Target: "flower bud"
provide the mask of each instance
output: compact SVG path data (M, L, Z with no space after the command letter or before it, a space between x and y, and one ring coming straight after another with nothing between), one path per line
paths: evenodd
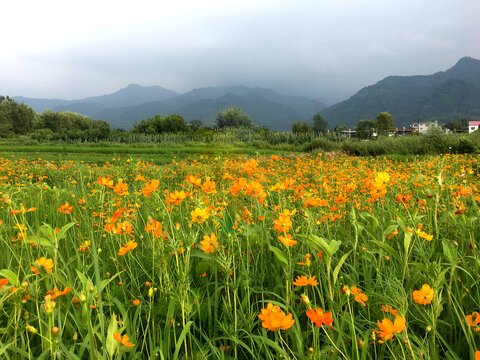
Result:
M38 332L36 328L28 324L26 326L26 330L30 332L31 333L36 334Z

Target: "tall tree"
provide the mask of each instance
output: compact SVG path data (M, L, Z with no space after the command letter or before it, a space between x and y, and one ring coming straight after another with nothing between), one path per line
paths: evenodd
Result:
M16 134L26 134L32 130L35 117L35 113L33 109L22 103L10 100L0 102L0 123L3 130L11 129L12 132Z
M379 135L387 135L389 130L393 128L394 126L393 116L390 113L386 112L379 112L375 118L375 127Z
M222 112L219 112L216 119L216 124L218 128L233 127L253 127L253 123L250 119L248 115L244 113L241 109L237 107L231 106L231 107Z
M312 131L312 129L309 125L309 124L300 120L299 120L293 124L292 125L292 133L305 133L311 131Z
M363 139L367 139L371 137L373 129L375 126L374 122L370 120L366 119L362 120L360 120L356 128L356 134L357 138Z
M318 133L325 133L328 125L327 120L326 122L320 114L316 114L313 118L313 130Z

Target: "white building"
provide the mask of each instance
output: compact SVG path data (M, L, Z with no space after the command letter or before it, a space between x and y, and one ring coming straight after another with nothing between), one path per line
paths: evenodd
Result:
M471 133L479 129L480 125L480 121L469 121L469 133Z
M416 130L421 134L423 134L427 132L428 131L428 127L429 123L427 122L414 122L416 123L412 123L411 127Z

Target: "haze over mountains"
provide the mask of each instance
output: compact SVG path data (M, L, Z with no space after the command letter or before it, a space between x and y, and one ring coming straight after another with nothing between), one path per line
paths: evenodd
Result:
M314 114L321 113L332 129L335 125L344 124L353 128L361 119L373 119L381 110L392 113L396 126L407 126L416 121L437 120L441 122L458 119L464 117L470 120L480 119L480 61L469 57L464 57L448 70L430 75L404 76L390 76L373 85L365 87L348 99L327 108L321 101L299 96L285 96L268 89L241 86L201 88L182 94L157 86L144 87L132 84L112 94L69 101L58 99L37 99L18 97L13 98L32 107L38 112L50 109L57 111L71 111L109 122L112 128L130 129L134 122L161 114L177 113L183 115L186 121L201 120L206 125L212 125L218 112L232 105L239 107L257 124L278 131L291 130L291 124L300 119L311 123Z

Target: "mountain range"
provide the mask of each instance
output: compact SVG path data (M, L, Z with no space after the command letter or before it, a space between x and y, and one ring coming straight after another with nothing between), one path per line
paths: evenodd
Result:
M230 106L240 107L252 120L256 125L269 127L271 130L282 131L290 130L292 123L300 119L310 119L326 106L319 101L299 96L287 96L281 95L270 89L256 88L251 88L243 86L217 87L210 87L195 89L189 92L182 94L157 86L142 87L136 84L132 84L112 94L69 101L56 99L36 99L20 97L13 98L30 106L40 113L47 109L58 111L73 111L97 119L107 120L113 128L130 129L135 122L152 117L156 114L166 114L177 113L182 115L187 122L194 120L201 120L204 125L212 126L218 113Z
M462 118L470 120L480 120L480 60L464 56L454 66L443 72L438 72L432 75L402 76L389 76L373 85L365 87L348 99L325 109L319 113L331 124L344 124L353 128L362 119L374 119L379 112L387 111L392 114L396 126L406 126L418 121L437 121L441 123Z
M269 89L242 86L210 87L195 89L183 94L157 86L143 86L132 84L111 94L74 100L24 98L20 96L13 98L30 106L40 113L47 109L58 111L72 111L94 118L108 121L112 128L130 129L135 122L152 117L156 114L166 114L177 113L183 115L186 121L201 120L205 125L212 126L218 112L230 106L237 106L247 113L255 124L277 131L286 131L291 129L291 124L300 119L311 123L314 114L320 113L328 123L330 128L342 124L353 127L362 119L374 119L379 112L388 111L393 115L396 126L409 126L412 122L438 120L440 123L461 118L472 120L480 120L480 60L464 57L448 70L430 75L402 76L389 76L373 85L365 87L348 99L327 108L321 101L299 96L286 96Z

